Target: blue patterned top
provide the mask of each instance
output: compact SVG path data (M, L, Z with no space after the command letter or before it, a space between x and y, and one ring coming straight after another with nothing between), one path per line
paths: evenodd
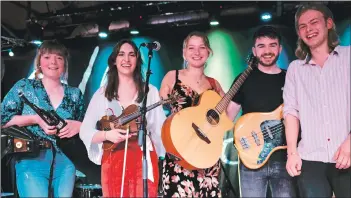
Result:
M21 79L13 86L4 98L1 104L1 125L4 125L11 120L13 116L18 115L32 115L36 114L34 110L20 99L18 95L19 91L23 92L25 97L32 103L42 109L47 111L54 110L54 108L51 103L48 95L41 80L25 79ZM84 117L85 112L83 95L79 89L74 87L69 86L65 84L62 84L64 89L64 96L60 105L57 107L56 112L59 116L65 120L73 120L82 121ZM37 125L25 126L28 130L38 137L52 141L55 148L59 151L61 151L56 144L55 138L53 136L47 135L44 131L40 126L36 124Z

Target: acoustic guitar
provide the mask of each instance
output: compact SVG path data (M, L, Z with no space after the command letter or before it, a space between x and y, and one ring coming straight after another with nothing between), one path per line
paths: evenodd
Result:
M139 129L140 123L140 119L139 119L142 113L141 112L140 107L134 104L132 104L123 110L122 114L118 116L112 115L106 115L101 118L96 124L96 129L98 130L109 131L113 129L117 129L117 128L126 130L129 129L129 133L133 136L129 139L132 140L137 140L137 135L140 128ZM169 98L162 100L147 107L146 108L146 112L147 112L161 105L170 103L174 102L179 98L171 96ZM103 144L103 149L107 151L107 150L112 151L117 147L117 145L110 141L104 141Z
M220 158L224 133L234 127L233 121L226 115L226 109L231 100L250 73L257 62L256 56L251 55L248 61L248 67L240 76L225 95L222 99L219 94L211 90L206 91L201 94L197 105L183 109L178 112L173 114L167 118L163 125L162 132L162 140L169 157L185 168L189 170L204 169L213 166Z
M263 166L274 152L281 149L286 149L285 138L285 129L284 125L282 121L282 113L283 105L281 105L272 112L262 113L248 113L240 117L237 121L235 125L234 134L234 143L239 155L240 159L245 166L250 169L257 169Z

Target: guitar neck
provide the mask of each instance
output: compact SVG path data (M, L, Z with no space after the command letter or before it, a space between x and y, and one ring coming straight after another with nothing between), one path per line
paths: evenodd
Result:
M253 69L251 66L247 66L249 67L241 74L237 80L228 91L217 105L215 109L219 112L221 113L226 109L232 98L233 98L248 76Z
M135 119L140 116L142 112L139 110L133 113L120 118L118 121L120 125L123 125ZM147 112L157 107L162 104L163 104L163 101L159 101L159 102L153 104L147 107L146 108L146 112Z

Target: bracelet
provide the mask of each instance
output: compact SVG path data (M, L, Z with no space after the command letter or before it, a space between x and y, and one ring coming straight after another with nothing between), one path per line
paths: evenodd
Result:
M290 156L293 155L297 155L299 154L295 152L291 152L291 153L286 156Z

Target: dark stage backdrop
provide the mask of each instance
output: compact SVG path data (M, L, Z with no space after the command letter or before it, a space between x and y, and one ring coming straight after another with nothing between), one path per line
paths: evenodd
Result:
M122 35L109 40L101 41L95 38L77 39L63 42L69 48L71 55L69 62L69 75L68 84L72 86L79 87L84 94L86 105L87 106L93 94L101 85L104 81L104 76L107 66L107 59L113 47ZM235 77L247 67L245 60L247 56L251 51L252 43L252 35L257 27L245 30L229 29L199 29L205 30L209 37L214 54L209 60L205 70L206 74L217 79L221 84L224 90L227 91ZM168 30L164 29L155 29L154 31L140 35L132 38L138 45L143 42L151 42L155 40L159 41L162 46L160 50L154 54L151 65L153 73L150 80L152 84L159 88L164 75L170 70L183 68L182 47L183 40L189 32L195 30L191 27ZM223 195L232 197L234 194L239 195L237 168L237 154L233 144L233 131L229 131L224 135L223 149L221 160L223 165L222 178ZM33 70L33 64L36 51L33 50L21 55L5 59L5 74L1 86L1 100L15 82L23 78L31 77ZM89 183L100 183L100 167L89 161L86 150L82 142L77 138L76 144L71 148L71 158L79 170L86 174ZM296 58L294 54L297 39L294 27L288 27L279 25L278 27L283 36L283 50L278 60L279 67L287 69L289 63ZM350 45L350 20L337 23L338 30L341 37L342 45ZM2 185L9 183L8 165L2 159ZM144 62L144 72L147 65L147 49L141 48Z

